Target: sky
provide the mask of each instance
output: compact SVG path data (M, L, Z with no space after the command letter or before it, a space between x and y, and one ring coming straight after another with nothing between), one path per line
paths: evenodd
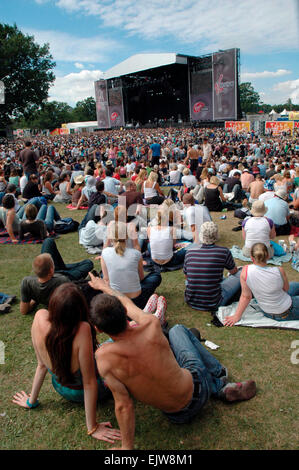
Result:
M54 85L49 89L49 100L65 101L73 107L76 102L94 94L94 81L100 79L103 73L120 62L135 54L172 52L195 56L215 52L221 49L240 48L241 62L241 82L250 82L259 93L262 102L272 104L285 103L289 97L294 104L299 104L299 0L115 0L0 0L1 14L0 21L11 25L15 23L22 32L34 36L36 42L40 44L49 43L51 53L56 63L54 71L56 78Z

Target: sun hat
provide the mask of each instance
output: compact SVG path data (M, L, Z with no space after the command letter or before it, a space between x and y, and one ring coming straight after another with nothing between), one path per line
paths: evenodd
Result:
M287 199L287 194L285 190L283 189L277 189L279 190L275 191L275 195L284 200Z
M84 175L78 175L78 176L74 178L75 185L76 184L82 184L84 181Z
M268 179L270 180L266 180L264 184L264 189L268 190L269 191L274 191L274 186L275 180L274 180Z
M111 160L107 160L106 162L106 166L113 166L113 164Z
M263 201L257 200L256 202L255 200L250 211L253 217L254 216L259 217L263 217L267 211L268 210Z
M206 222L201 225L201 227L199 237L200 242L204 244L211 245L215 243L218 239L218 229L217 225L213 222Z

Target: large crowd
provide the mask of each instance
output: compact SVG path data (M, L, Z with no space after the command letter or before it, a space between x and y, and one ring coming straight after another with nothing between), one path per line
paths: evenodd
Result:
M42 242L41 254L32 261L34 276L26 276L21 282L20 313L35 312L32 328L32 340L38 362L30 396L23 391L14 395L14 403L26 408L37 408L39 393L47 372L51 373L53 388L69 401L84 402L88 435L112 443L121 439L123 449L132 449L134 445L135 423L133 398L160 409L172 423L186 423L196 416L211 396L230 402L251 399L256 395L256 381L229 382L227 369L200 343L200 331L180 325L169 326L166 315L167 299L155 293L162 281L161 273L182 269L185 277L185 302L193 309L211 312L214 317L218 308L239 301L235 314L225 317L224 324L231 327L239 322L251 299L255 298L265 317L281 322L299 320L299 283L289 282L283 268L266 264L271 257L285 254L285 249L273 240L278 236L289 236L289 249L295 253L299 248L299 137L286 135L259 136L253 132L236 134L220 129L129 129L63 136L36 136L30 141L3 142L0 148L0 227L13 245L32 237ZM66 222L58 212L62 205L83 214L78 230L78 242L90 253L98 254L98 272L90 258L66 265L55 241L55 236ZM242 254L252 262L239 269L229 248L218 244L218 225L211 220L213 211L225 216L226 211L233 211L243 245ZM96 404L113 396L119 429L113 429L110 423L96 423ZM6 312L13 298L4 292L0 297L0 310ZM96 332L104 332L111 338L101 345L97 343ZM229 270L229 276L224 278L224 270Z

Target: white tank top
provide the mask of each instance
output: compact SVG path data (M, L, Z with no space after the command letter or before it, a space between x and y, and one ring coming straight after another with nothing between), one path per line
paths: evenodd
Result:
M150 240L151 255L152 259L161 260L167 260L172 258L173 254L173 240L170 227L166 227L159 230L155 227L151 227L150 236L149 242Z
M157 194L156 188L155 190L154 187L156 184L156 182L154 182L153 186L149 188L145 186L146 182L144 182L144 188L143 186L144 192L144 199L150 199L158 195Z
M290 295L282 289L284 282L278 267L261 267L253 264L248 266L247 271L247 277L246 282L253 294L262 310L266 313L273 314L281 314L287 311L291 307L292 301Z

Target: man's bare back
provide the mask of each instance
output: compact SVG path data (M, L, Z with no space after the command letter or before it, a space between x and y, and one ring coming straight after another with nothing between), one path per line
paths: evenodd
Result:
M99 371L109 385L109 375L113 375L115 379L125 385L130 394L138 400L169 413L177 412L186 406L191 400L193 392L193 386L192 375L188 370L180 368L170 348L167 340L162 332L159 320L155 316L146 315L146 319L143 324L135 327L128 327L126 331L114 339L115 343L106 343L97 350L96 358Z

